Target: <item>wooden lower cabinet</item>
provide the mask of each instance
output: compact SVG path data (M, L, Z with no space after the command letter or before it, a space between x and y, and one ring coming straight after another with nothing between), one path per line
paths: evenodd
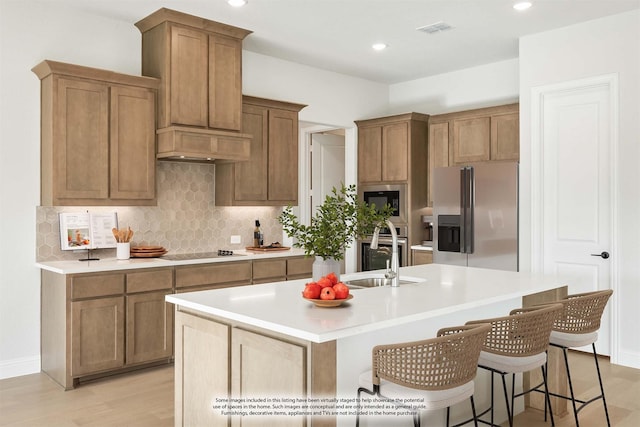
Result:
M315 257L300 256L298 257L292 257L287 259L287 280L305 279L312 277L313 264Z
M418 265L429 264L433 263L433 251L416 250L412 250L412 265Z
M283 281L287 279L287 260L284 258L271 258L273 259L257 260L253 261L252 283L255 284Z
M173 315L172 306L164 301L165 295L173 292L173 268L157 268L128 271L63 275L47 271L42 271L41 302L41 369L66 389L72 389L81 379L106 375L140 366L170 362L173 356Z
M126 360L128 364L143 363L149 361L172 357L173 353L173 305L165 302L165 295L172 293L162 291L157 292L126 295Z
M125 362L124 336L125 328L124 296L71 302L71 375L75 377L96 372L123 367Z

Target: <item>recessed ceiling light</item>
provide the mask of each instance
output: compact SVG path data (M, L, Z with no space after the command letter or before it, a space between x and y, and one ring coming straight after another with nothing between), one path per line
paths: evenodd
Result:
M379 51L386 49L388 46L387 44L383 43L376 43L372 45L372 47L373 49Z
M249 1L245 0L227 0L228 4L234 7L241 7L245 5Z
M513 5L513 8L519 11L522 11L527 9L531 7L532 5L532 3L527 1L522 1L524 2L519 2Z

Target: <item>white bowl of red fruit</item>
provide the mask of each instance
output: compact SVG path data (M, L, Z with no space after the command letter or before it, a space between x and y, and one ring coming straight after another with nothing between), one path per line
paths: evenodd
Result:
M318 281L306 283L305 288L302 293L303 298L312 302L317 306L322 307L337 307L354 297L350 293L349 289L344 283L340 282L336 275L334 273L330 273L318 280Z

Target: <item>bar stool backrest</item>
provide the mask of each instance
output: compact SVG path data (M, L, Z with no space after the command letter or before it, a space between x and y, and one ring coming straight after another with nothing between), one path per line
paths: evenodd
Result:
M555 322L553 330L566 333L581 334L593 332L599 330L601 322L602 315L608 301L614 290L603 290L584 293L569 295L564 300L557 301L563 305L563 310L562 314Z
M549 339L554 323L562 311L563 305L558 303L525 308L513 309L508 316L467 322L467 324L484 323L488 322L493 326L484 343L483 351L506 356L523 357L539 354L547 350L549 343Z
M479 356L485 338L491 327L488 323L440 329L436 338L418 341L375 346L372 351L372 375L373 384L380 385L380 380L384 379L406 387L421 390L441 390L453 388L467 383L475 378Z

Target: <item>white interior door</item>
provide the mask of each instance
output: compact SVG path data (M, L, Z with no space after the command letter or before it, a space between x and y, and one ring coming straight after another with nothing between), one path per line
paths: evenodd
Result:
M341 185L345 182L345 136L328 133L313 133L311 140L312 146L311 150L312 164L311 178L312 193L311 216L315 212L316 206L321 204L327 195L330 195L333 187L340 189Z
M566 276L570 294L612 288L612 261L616 254L612 253L612 174L613 130L611 88L609 84L596 84L592 81L586 81L581 84L570 83L565 86L559 85L542 92L539 97L540 117L539 125L541 154L540 158L541 226L542 241L540 241L542 272ZM597 344L598 353L609 355L611 350L610 341L610 303L604 316ZM607 258L598 255L606 252L611 255Z

